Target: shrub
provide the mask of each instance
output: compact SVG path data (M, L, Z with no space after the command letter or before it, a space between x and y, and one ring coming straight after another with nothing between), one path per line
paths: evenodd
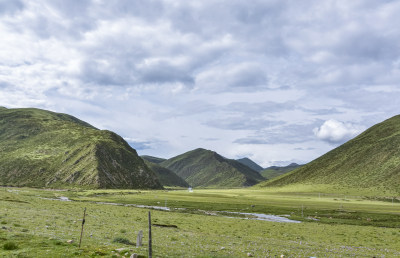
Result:
M16 243L12 242L7 242L3 245L3 249L6 250L13 250L18 249L18 247Z
M113 239L113 242L118 243L120 243L128 245L133 245L135 244L131 242L127 239L122 237L117 237Z

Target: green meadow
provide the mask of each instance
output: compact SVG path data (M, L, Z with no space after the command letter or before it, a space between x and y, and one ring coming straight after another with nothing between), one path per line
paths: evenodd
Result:
M296 188L256 189L232 189L226 190L196 189L192 192L182 189L174 189L154 191L122 190L77 190L71 189L63 191L26 188L12 188L2 187L0 191L0 257L129 257L134 253L146 258L148 251L148 210L152 215L153 257L280 257L284 255L288 257L400 257L400 203L398 198L367 195L360 196L344 193L338 194L300 191ZM286 223L255 220L251 215L246 215L230 212L271 214L284 216L302 223ZM78 248L84 208L86 208L86 216L81 247ZM138 208L131 205L145 205L167 207L169 211L158 210L147 208ZM136 248L136 238L139 230L143 230L143 246ZM67 197L72 201L60 201L59 197Z

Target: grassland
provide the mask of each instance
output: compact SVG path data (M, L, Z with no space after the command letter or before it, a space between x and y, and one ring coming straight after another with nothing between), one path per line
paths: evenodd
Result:
M0 188L0 237L1 241L0 256L11 257L92 257L99 256L110 257L126 256L135 253L147 256L147 209L124 206L122 204L144 204L170 207L171 211L152 210L153 224L172 225L177 227L153 227L153 251L155 257L246 257L249 252L255 257L271 257L283 255L291 257L307 257L311 256L346 257L352 256L363 257L395 257L400 255L400 205L399 200L387 197L351 196L312 192L295 192L295 188L286 191L251 189L214 190L174 191L100 190L76 190L60 191L25 188ZM290 215L291 219L302 220L300 224L271 222L246 219L225 217L223 213L213 216L213 211L227 211L256 212L281 215ZM140 229L144 231L144 246L140 247L114 242L115 239L125 239L136 243L136 236ZM81 249L78 245L84 206L88 209ZM53 200L62 196L70 198L70 202ZM104 202L121 204L115 205L104 204ZM66 242L74 239L72 244ZM124 247L123 251L116 250Z

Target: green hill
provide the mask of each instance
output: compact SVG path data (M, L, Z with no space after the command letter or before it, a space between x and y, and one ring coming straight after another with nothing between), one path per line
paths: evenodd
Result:
M237 161L241 163L258 172L260 172L264 169L263 168L253 161L251 159L247 158L240 158L242 159L237 159Z
M153 163L145 159L145 163L156 175L163 186L176 187L189 187L189 184L183 179L177 175L172 171L155 163Z
M290 165L281 167L277 166L271 166L267 168L262 170L260 173L263 177L269 180L276 177L280 176L289 172L297 168L303 166L295 163L291 163Z
M261 186L281 186L297 184L302 184L315 185L319 184L332 185L338 188L345 188L372 189L383 192L387 191L400 193L400 116L399 115L389 119L370 128L358 136L315 160L285 175L259 185Z
M166 159L155 157L146 155L142 155L141 158L152 163L158 164L166 160Z
M159 163L163 166L173 171L188 182L192 187L236 187L251 186L265 179L256 171L255 171L235 160L226 159L215 152L203 149L196 149Z
M38 109L12 109L0 108L0 184L14 186L49 187L70 187L75 186L93 188L163 188L154 174L132 148L119 136L111 131L99 130L88 124L72 116Z

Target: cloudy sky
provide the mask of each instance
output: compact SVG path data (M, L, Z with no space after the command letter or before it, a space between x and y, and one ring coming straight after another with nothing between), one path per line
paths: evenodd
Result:
M168 158L198 147L214 150L229 158L249 157L263 166L308 162L350 139L372 125L399 113L400 83L400 1L380 0L287 0L262 0L258 1L218 0L189 1L185 0L50 0L46 1L0 0L0 105L9 108L34 107L71 114L99 128L115 131L126 139L139 153Z

